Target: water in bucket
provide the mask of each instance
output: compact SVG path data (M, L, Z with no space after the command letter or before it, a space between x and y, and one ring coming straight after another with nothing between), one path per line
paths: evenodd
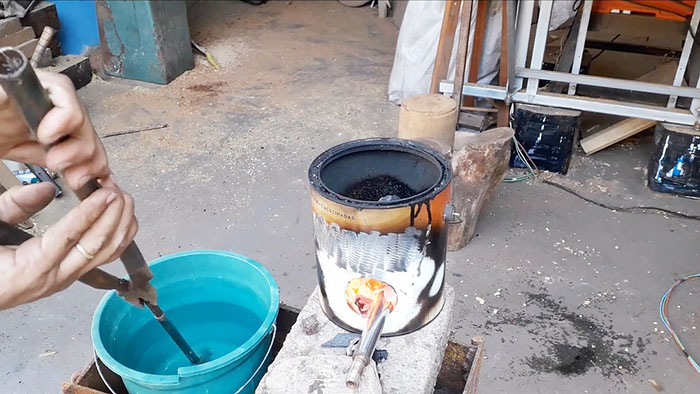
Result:
M206 360L202 364L192 365L186 357L148 312L130 305L113 293L108 293L99 304L93 320L93 342L97 354L108 367L121 376L131 394L154 393L164 394L211 393L253 393L266 368L279 304L279 291L270 273L254 260L233 253L214 251L198 251L167 256L157 260L151 265L154 275L152 282L159 294L159 303L197 353Z

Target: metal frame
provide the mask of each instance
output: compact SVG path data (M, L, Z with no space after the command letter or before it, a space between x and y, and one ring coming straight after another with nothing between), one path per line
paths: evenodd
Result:
M681 86L693 43L693 35L697 37L698 25L700 21L700 0L696 3L687 36L676 73L673 85L669 85L579 74L584 51L593 0L584 0L571 73L541 70L545 51L553 0L541 0L540 9L533 46L530 67L525 68L534 5L535 1L521 0L517 12L514 42L515 47L514 54L513 68L509 68L508 86L478 85L474 83L464 83L462 90L464 95L511 102L526 103L622 116L639 118L700 127L700 80L695 88ZM642 92L669 96L668 106L658 106L615 100L585 97L576 95L577 85L597 86L602 88ZM542 92L538 90L539 80L557 81L569 84L568 94ZM691 111L675 108L678 96L692 98ZM453 81L441 81L439 91L444 94L453 94ZM523 91L524 79L528 84Z

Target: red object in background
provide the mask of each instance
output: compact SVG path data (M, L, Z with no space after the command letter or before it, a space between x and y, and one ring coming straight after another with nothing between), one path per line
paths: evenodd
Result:
M692 16L695 4L695 0L670 1L666 0L596 0L593 4L593 12L609 14L613 10L619 10L619 12L628 11L632 14L644 14L656 17L662 19L684 21Z

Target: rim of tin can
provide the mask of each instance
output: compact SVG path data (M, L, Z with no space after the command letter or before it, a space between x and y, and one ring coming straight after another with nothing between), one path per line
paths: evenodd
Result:
M346 142L335 146L323 152L312 161L308 171L308 177L313 189L326 198L342 205L360 209L367 208L386 209L410 206L427 200L431 200L445 189L452 180L452 169L446 157L431 147L417 141L394 138L369 138ZM326 186L321 177L322 170L331 162L350 154L371 150L382 151L395 151L415 154L435 165L440 169L441 176L432 186L421 192L409 197L394 201L383 202L358 200L344 196L332 190Z

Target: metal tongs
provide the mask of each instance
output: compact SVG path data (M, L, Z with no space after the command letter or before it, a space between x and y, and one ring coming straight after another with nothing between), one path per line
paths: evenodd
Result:
M199 364L201 360L176 328L167 318L164 312L158 305L157 292L149 281L154 277L136 243L132 241L123 252L120 258L128 274L129 280L119 278L100 269L96 268L80 277L80 281L96 289L109 290L115 289L119 295L131 304L141 308L145 306L150 310L162 326L193 364ZM31 132L36 136L36 131L40 122L53 106L48 94L42 86L24 54L16 48L3 46L0 50L0 85L25 118ZM93 192L102 186L94 179L79 189L74 191L75 195L81 200L85 199Z

